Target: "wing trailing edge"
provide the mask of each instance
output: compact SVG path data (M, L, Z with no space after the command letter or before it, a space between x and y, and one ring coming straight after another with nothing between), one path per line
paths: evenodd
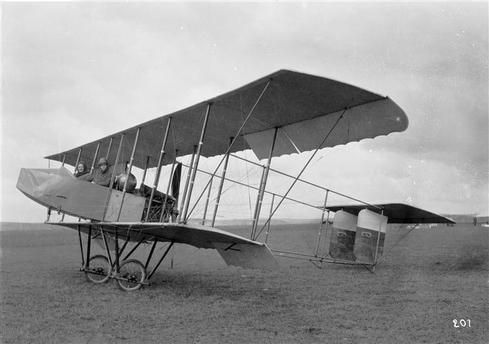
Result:
M391 133L404 131L408 126L408 119L400 107L388 98L383 98L332 113L324 114L314 118L296 122L279 128L272 156L280 156L286 154L297 153L344 144ZM274 135L274 128L259 132L245 135L246 140L259 159L263 159L268 156L270 144Z

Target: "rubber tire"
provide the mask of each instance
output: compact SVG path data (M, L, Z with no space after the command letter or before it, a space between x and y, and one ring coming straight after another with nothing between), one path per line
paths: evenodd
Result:
M146 278L146 271L143 264L139 261L135 259L130 259L124 261L120 264L118 278L128 278L127 274L133 274L129 277L132 281L117 279L120 288L126 291L132 291L140 289L142 285Z
M85 271L86 278L91 282L98 284L107 282L111 275L111 270L112 270L111 266L107 257L103 255L95 255L90 258L89 270L93 271L91 272ZM97 271L95 271L93 267L95 264ZM104 276L103 279L99 277ZM107 273L104 272L107 271Z

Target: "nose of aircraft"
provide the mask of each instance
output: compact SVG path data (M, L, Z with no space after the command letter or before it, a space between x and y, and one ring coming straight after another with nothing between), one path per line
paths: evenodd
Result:
M55 169L31 169L21 168L16 187L28 197L46 206L55 206L53 197L63 178L71 175L65 168Z

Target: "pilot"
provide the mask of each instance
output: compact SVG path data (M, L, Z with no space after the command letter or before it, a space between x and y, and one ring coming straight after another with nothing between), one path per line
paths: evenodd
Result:
M83 177L82 176L87 174L89 171L86 164L82 161L80 161L77 166L74 175L77 178Z
M99 185L108 187L110 184L113 168L109 163L107 159L103 157L101 157L98 162L97 167L92 173L84 175L80 179L87 181L92 182Z

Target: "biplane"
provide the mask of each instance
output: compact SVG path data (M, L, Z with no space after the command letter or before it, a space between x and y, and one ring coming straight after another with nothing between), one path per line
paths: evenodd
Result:
M405 130L408 126L408 118L402 109L391 99L351 85L322 77L286 70L280 70L239 88L184 109L149 121L69 150L47 156L48 160L62 163L59 168L37 169L21 169L16 187L26 196L48 208L47 223L70 228L78 232L83 272L91 282L102 283L114 278L123 290L135 290L148 283L174 244L187 244L198 248L215 249L227 264L249 268L273 268L277 266L276 256L295 257L318 262L349 264L375 267L382 253L387 223L451 223L448 218L404 204L370 204L302 179L303 173L319 150ZM317 245L329 226L331 239L328 254L303 253L274 250L262 238L269 235L270 223L284 201L294 201L314 208L320 212ZM257 193L252 217L249 226L250 238L216 228L216 217L219 212L224 183L242 183L227 177L230 159L248 160L236 153L251 150L259 162L247 161L258 166L262 173L258 186L247 185ZM67 165L77 167L81 161L92 162L89 173L94 173L96 162L103 157L112 164L109 187L79 179L67 169ZM298 174L293 176L271 168L272 158L310 152L310 156ZM292 197L290 192L298 182L314 187L321 192L322 205L308 204ZM266 187L271 172L279 173L291 180L287 191L279 194ZM327 198L334 194L343 196L356 204L341 206L330 204ZM211 171L205 171L200 167L201 158L217 157L217 166ZM130 257L142 246L150 249L144 262ZM171 166L166 189L160 190L161 170ZM270 212L264 217L262 211L265 195L272 197ZM196 205L206 202L199 221L192 220ZM93 241L101 242L105 254L91 254ZM156 243L165 243L166 248L159 258L154 258ZM208 177L197 194L197 175ZM50 221L51 210L63 215L61 221ZM136 168L143 172L138 184L132 173ZM185 184L181 183L182 165L187 169ZM218 181L214 186L215 198L209 197L213 179ZM154 172L152 184L146 181L149 170ZM74 221L64 221L64 214L73 217ZM182 157L189 157L191 163L183 164ZM214 202L213 212L209 210L210 202Z

